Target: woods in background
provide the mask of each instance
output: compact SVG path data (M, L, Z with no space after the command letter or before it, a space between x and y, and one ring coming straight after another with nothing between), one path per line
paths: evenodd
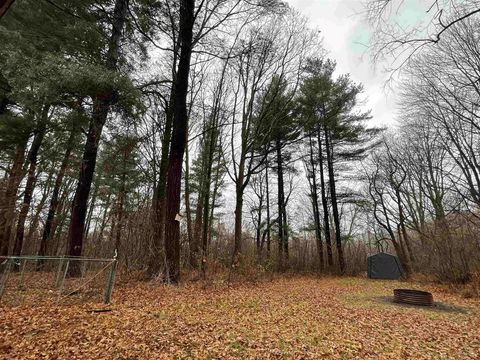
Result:
M478 152L478 19L473 16L450 26L435 47L412 54L402 73L402 113L396 133L370 126L371 113L364 106L363 86L354 82L347 74L338 74L335 61L326 57L317 33L300 14L281 1L183 0L179 2L144 0L63 0L47 1L17 0L0 21L0 168L0 255L26 254L112 257L116 250L125 271L141 271L147 279L160 277L170 283L180 282L182 269L197 270L204 277L220 268L241 272L304 270L343 274L364 271L366 255L381 250L396 252L408 274L418 271L433 274L441 280L464 281L480 266L480 242L475 238L480 191ZM77 277L82 269L71 267L68 275Z

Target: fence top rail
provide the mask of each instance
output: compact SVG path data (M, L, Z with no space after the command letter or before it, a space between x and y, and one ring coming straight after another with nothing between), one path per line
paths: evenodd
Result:
M116 261L116 258L107 259L97 258L76 257L72 256L0 256L0 260L61 260L76 261L99 262L111 262ZM2 262L4 261L0 261L0 263Z

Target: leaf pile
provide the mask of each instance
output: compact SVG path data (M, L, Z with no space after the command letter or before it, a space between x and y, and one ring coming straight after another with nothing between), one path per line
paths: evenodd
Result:
M396 358L427 359L477 359L480 355L480 300L463 299L432 286L422 286L425 290L433 292L435 300L448 305L441 308L418 308L395 305L385 299L397 287L419 287L415 284L371 280L356 278L321 278L305 277L279 278L267 283L205 288L198 284L172 287L149 283L132 283L116 287L111 312L92 312L100 306L92 303L80 305L26 304L20 307L0 307L0 359L169 359L178 358L205 359L264 358L268 359L371 358L385 359Z

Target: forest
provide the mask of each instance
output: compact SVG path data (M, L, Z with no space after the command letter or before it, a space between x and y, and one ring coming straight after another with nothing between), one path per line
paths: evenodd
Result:
M366 282L367 257L383 251L398 256L406 281L422 281L448 294L445 301L467 302L447 292L454 288L469 298L480 299L480 82L480 9L475 1L425 1L422 22L407 30L392 20L405 4L396 0L368 0L361 15L372 31L366 56L373 65L388 61L389 84L399 100L390 124L377 124L367 103L366 88L347 73L342 73L325 48L323 36L304 13L282 0L0 0L0 261L0 273L9 259L39 256L34 273L54 271L42 261L57 258L118 259L119 303L127 303L138 296L127 283L138 283L145 303L156 293L170 308L166 313L148 310L161 320L187 310L175 308L176 300L190 302L189 286L236 282L245 288L246 307L256 308L258 294L244 283L276 279L265 288L265 303L278 301L276 291L285 293L285 311L302 305L302 295L317 303L309 289L323 290L313 279L320 279L331 287L318 302L325 305L350 288L379 295L390 285ZM163 353L178 358L229 358L230 353L222 353L223 339L208 352L196 343L174 349L162 344ZM286 358L319 358L316 339L301 357L300 344L286 342ZM383 353L381 347L370 353L362 347L329 354L363 358ZM253 343L235 338L232 352L254 357ZM282 358L278 344L265 343L260 358ZM86 270L74 262L64 270L66 278L81 278ZM152 353L123 353L116 343L119 358L156 358ZM452 343L452 357L475 353L478 347L458 349L458 343ZM226 295L238 289L227 287L220 303L238 311ZM389 312L372 315L364 308L357 311L382 323ZM52 308L21 316L48 318ZM355 322L340 304L338 319ZM415 346L407 351L430 351L410 337ZM297 310L307 319L312 308ZM15 323L15 312L1 314ZM201 301L209 296L195 288ZM185 330L198 332L190 326L185 316ZM136 337L145 330L137 322ZM353 343L362 335L352 332ZM185 347L196 349L192 356Z
M207 1L183 5L154 1L41 1L33 13L31 1L19 1L1 21L0 166L1 186L0 247L2 255L56 255L112 257L116 250L126 271L139 271L150 277L178 283L182 269L196 270L205 277L210 268L233 268L257 267L273 271L313 271L355 274L364 270L364 258L373 251L390 249L398 255L406 272L418 271L434 275L438 280L467 281L479 266L477 228L480 180L478 161L478 20L474 15L452 25L436 45L412 52L401 69L401 114L394 129L370 126L371 113L363 105L363 85L336 71L336 62L325 54L320 36L299 12L280 1Z

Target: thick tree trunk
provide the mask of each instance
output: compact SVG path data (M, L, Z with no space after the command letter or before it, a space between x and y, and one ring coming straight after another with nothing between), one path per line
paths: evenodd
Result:
M331 237L329 217L329 212L327 199L326 192L326 188L324 172L324 165L322 144L320 131L320 127L317 134L319 147L319 162L320 178L321 196L323 209L325 242L326 242L327 258L327 263L329 268L331 269L333 265L333 255L332 250Z
M82 254L84 232L88 201L96 163L98 148L103 127L107 118L109 110L110 99L106 99L94 98L94 112L87 136L80 172L78 178L78 182L72 205L70 225L68 239L69 237L68 256L81 256ZM78 262L72 262L70 269L70 276L79 276Z
M180 43L180 39L178 36L174 43L172 68L171 66L172 83L169 100L166 112L165 126L161 142L162 146L159 170L159 176L158 183L154 191L153 201L154 229L154 234L150 249L147 270L147 277L152 278L158 275L161 269L161 259L164 247L166 214L167 180L167 176L171 141L174 113L175 115L175 104L176 100L175 92L177 73L178 56Z
M23 201L19 215L17 224L15 240L13 251L13 256L19 256L21 255L24 239L26 219L29 211L35 185L36 181L36 171L38 154L46 132L46 127L45 123L48 115L49 106L45 106L42 112L40 120L42 124L40 129L35 134L27 159L29 164L27 180L25 188Z
M13 223L15 215L15 208L18 189L24 175L23 168L25 154L26 140L25 142L17 146L12 166L10 170L8 179L6 182L6 188L0 196L2 197L2 201L0 205L0 255L7 256L9 249Z
M180 198L183 158L187 139L188 119L187 105L186 102L188 91L190 64L192 50L193 28L195 18L194 16L195 0L182 0L180 4L180 33L181 49L178 70L175 85L175 106L169 162L168 166L167 187L167 200L165 230L166 277L168 282L177 283L180 279L180 226L177 216L179 213L181 196Z
M153 202L154 218L154 234L153 241L151 245L150 254L148 264L147 274L150 279L157 276L161 268L161 260L162 248L164 244L165 232L166 200L167 177L169 156L169 152L173 121L174 93L175 95L174 86L176 85L172 85L172 89L170 95L170 104L167 110L165 128L162 140L162 147L160 163L159 176L157 187L155 190Z
M336 189L335 177L333 163L334 162L333 155L333 150L331 146L330 135L329 131L325 128L325 145L327 157L327 164L329 176L329 180L330 192L332 207L332 213L334 222L336 243L339 265L340 273L344 275L345 269L345 264L344 260L342 243L341 238L340 221L338 207Z
M88 132L84 150L83 159L78 179L77 187L73 201L69 231L69 237L68 256L82 256L83 241L88 199L92 183L96 163L98 148L102 131L112 104L115 102L115 95L113 90L104 93L98 94L93 98L93 113ZM119 57L119 47L128 12L128 6L129 0L116 0L113 15L113 21L106 62L106 67L111 70L116 70ZM69 276L80 276L79 262L72 262L69 272Z
M324 267L323 243L321 233L320 212L318 202L318 189L316 176L314 156L313 155L313 144L311 134L309 135L310 155L310 161L312 169L312 202L314 218L315 230L317 250L317 254L319 259L319 263L320 271L323 271Z

